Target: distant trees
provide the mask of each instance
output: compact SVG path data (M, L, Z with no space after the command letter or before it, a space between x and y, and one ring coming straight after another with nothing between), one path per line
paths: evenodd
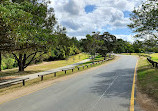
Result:
M81 42L82 48L83 46L84 51L89 53L93 56L92 57L95 57L95 54L98 53L102 55L102 56L106 58L107 53L109 53L113 51L116 44L116 37L107 32L105 32L102 34L99 33L101 32L93 32L91 36L89 33L86 37L86 39L82 39ZM91 58L93 59L95 58Z
M104 32L101 36L100 34L100 39L102 42L102 44L99 49L98 52L99 53L104 57L105 60L106 58L107 53L112 53L110 52L114 51L114 49L116 45L116 37L108 32Z
M83 51L86 52L90 53L92 56L91 56L93 60L95 57L95 55L98 50L100 46L99 35L100 37L99 32L95 33L97 32L93 32L92 35L88 34L87 33L86 38L81 40L81 44L83 48Z

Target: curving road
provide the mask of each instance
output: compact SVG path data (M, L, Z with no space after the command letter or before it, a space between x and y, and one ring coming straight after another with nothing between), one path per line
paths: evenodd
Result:
M121 55L119 60L116 61L106 65L101 65L103 66L87 71L83 72L84 74L79 75L73 78L59 82L49 87L36 92L31 94L17 99L0 105L0 111L129 111L132 86L135 67L137 59L137 58L133 56L129 56Z

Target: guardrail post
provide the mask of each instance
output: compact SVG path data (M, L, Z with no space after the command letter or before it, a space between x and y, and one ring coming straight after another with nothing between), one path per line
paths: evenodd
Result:
M23 79L23 86L25 86L25 79Z
M41 75L41 81L43 81L43 75Z
M154 67L154 62L152 62L152 66Z
M79 71L79 67L77 67L78 69Z
M84 65L83 68L84 70Z
M72 71L73 73L73 68Z
M66 71L65 69L65 73L66 75Z
M56 72L54 72L54 77L56 77Z
M87 67L88 69L88 64Z
M157 64L158 64L156 61L156 67L157 69Z

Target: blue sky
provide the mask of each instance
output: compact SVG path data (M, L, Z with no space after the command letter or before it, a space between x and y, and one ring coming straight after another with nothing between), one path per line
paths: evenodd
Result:
M85 38L86 34L90 34L94 31L106 32L107 31L114 35L118 38L120 38L133 42L134 40L135 39L131 38L134 33L126 26L131 22L129 19L130 15L134 8L135 7L137 7L142 3L141 0L51 0L52 2L51 6L55 9L55 15L58 20L58 23L65 27L66 27L68 36L72 37L74 36L78 38L78 39Z
M88 15L88 13L92 13L96 8L96 6L94 5L88 5L85 7L85 11Z

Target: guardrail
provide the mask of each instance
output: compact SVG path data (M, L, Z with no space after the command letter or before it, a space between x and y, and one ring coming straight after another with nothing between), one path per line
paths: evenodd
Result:
M88 64L80 66L68 68L61 69L63 70L60 70L65 72L66 75L68 70L72 70L72 73L76 67L79 71L81 67L82 68L85 69L86 66L88 68L90 65L91 67L96 64L97 64L101 63L100 64L106 61L111 60L115 57L110 58L105 60L103 60L99 61ZM53 73L48 73L50 74L42 74L37 76L40 77L41 77L41 81L43 81L45 75L49 75ZM54 77L56 77L56 74L57 72L54 72ZM61 71L57 71L59 72Z
M30 78L24 78L22 79L18 79L5 82L0 83L0 88L6 85L12 84L15 83L19 83L21 80L24 87L25 85L25 81L29 79Z
M40 77L41 77L41 81L45 80L44 79L44 76L49 75L54 73L54 77L58 76L57 75L57 72L64 71L66 75L68 70L72 70L72 73L76 67L77 68L78 68L79 71L81 67L82 68L84 69L86 66L88 68L90 65L91 67L96 64L100 64L106 61L111 60L115 57L113 57L111 58L108 59L95 62L80 66L68 68L65 68L61 70L55 72L51 72L46 74L41 74L37 76ZM30 78L24 78L22 79L18 79L5 82L0 83L0 88L3 86L10 84L11 86L14 82L15 84L20 82L21 80L23 84L24 87L25 85L25 81L29 79Z
M158 62L156 62L152 60L151 61L151 57L148 57L147 59L149 63L151 63L153 67L158 68Z

